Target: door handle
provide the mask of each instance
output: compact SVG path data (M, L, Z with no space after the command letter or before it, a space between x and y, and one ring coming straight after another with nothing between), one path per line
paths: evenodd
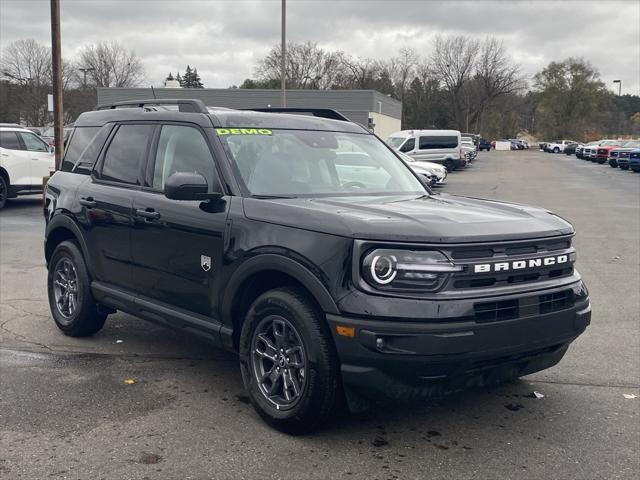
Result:
M92 208L96 206L97 202L92 198L94 197L82 197L79 201L80 204L88 208Z
M137 215L146 219L152 220L159 219L161 215L160 214L160 213L155 211L151 208L147 208L149 209L137 209L136 212Z

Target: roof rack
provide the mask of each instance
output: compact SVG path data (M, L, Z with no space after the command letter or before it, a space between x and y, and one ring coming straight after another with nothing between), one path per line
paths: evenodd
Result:
M321 108L286 108L276 107L274 108L257 108L245 109L247 110L271 113L282 113L305 114L309 114L313 116L318 117L342 121L352 122L350 120L336 110Z
M114 103L98 105L94 110L102 110L122 108L143 108L147 106L177 105L180 112L203 113L209 113L204 103L198 99L148 99L144 100L137 100L114 102Z

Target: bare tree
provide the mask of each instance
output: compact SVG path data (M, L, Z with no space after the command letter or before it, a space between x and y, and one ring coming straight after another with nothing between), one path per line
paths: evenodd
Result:
M294 89L325 89L332 88L338 81L344 71L343 53L339 51L335 52L327 52L312 42L299 44L291 42L287 46L286 71L287 87ZM260 63L254 72L260 81L280 80L281 72L280 67L281 49L279 45L273 47L269 53Z
M31 39L16 41L8 45L2 52L0 59L0 76L7 82L13 85L12 89L15 103L14 108L17 108L18 116L29 125L43 125L48 123L49 117L47 110L47 94L50 93L52 82L52 71L51 52L50 48ZM63 60L63 86L65 90L73 83L74 75L73 69L69 63Z
M499 97L510 94L520 92L525 88L526 84L521 74L520 65L514 63L505 50L503 42L498 40L494 37L487 37L481 45L475 68L475 78L478 84L478 107L475 113L476 119L476 131L482 131L482 117L487 107Z
M451 102L455 123L461 129L467 128L468 118L468 108L465 108L466 100L470 95L465 95L464 88L472 77L480 45L478 41L465 36L454 36L450 37L436 36L434 43L434 49L432 57L433 68L448 93Z
M89 74L93 84L98 87L130 87L138 85L144 77L144 71L141 63L134 51L125 49L122 45L116 42L100 42L96 44L87 46L80 52L80 63L83 68L91 69Z

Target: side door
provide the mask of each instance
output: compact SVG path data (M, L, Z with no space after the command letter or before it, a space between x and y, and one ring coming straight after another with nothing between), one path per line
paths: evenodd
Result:
M220 199L204 201L169 200L164 194L164 184L171 175L178 172L197 172L204 176L209 186L209 191L223 192L212 148L203 129L190 124L165 124L156 132L153 151L147 167L146 184L134 197L134 227L132 231L132 264L135 289L143 297L210 318L216 318L217 307L214 292L218 291L223 280L217 273L221 270L227 216L231 197L224 196Z
M42 140L33 133L29 132L17 132L22 142L30 160L30 173L31 179L30 183L37 191L42 187L43 178L49 176L50 172L54 170L55 166L54 153L50 152L48 144Z
M18 136L17 132L13 131L0 131L0 165L6 170L9 175L9 179L12 186L29 186L31 181L29 153L24 149L23 145Z
M131 244L130 240L133 217L132 211L134 194L141 186L143 179L143 170L155 127L151 124L120 124L113 128L89 178L79 186L77 194L81 210L77 217L83 229L94 279L130 291L133 287L131 273Z

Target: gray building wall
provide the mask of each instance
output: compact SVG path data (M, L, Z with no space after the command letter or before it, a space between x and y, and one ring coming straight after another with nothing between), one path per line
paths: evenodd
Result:
M337 110L351 120L367 126L370 111L401 120L402 106L400 102L379 92L372 90L287 90L287 106L294 108L328 108ZM201 99L207 106L214 106L243 109L252 108L280 107L280 91L269 89L192 89L170 88L154 88L155 94L158 99L165 99L174 98L178 99L193 98ZM154 98L151 88L97 88L97 104L102 104L128 100L138 100Z

